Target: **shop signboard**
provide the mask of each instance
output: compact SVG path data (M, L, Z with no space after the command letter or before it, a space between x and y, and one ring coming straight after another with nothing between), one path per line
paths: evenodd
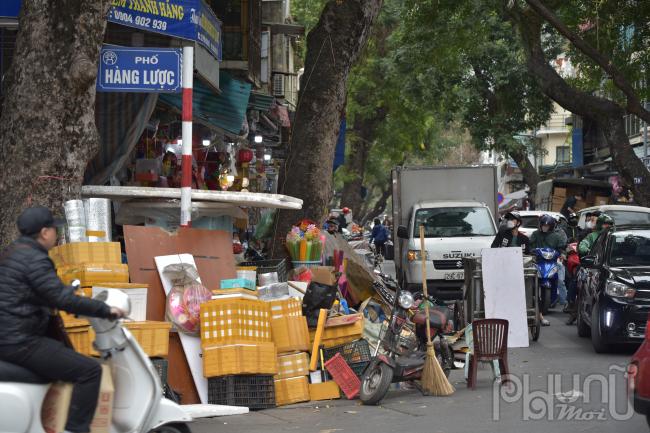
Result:
M0 17L17 18L19 14L22 2L22 0L0 0Z
M196 41L207 49L218 60L222 60L221 33L221 24L212 10L203 0L112 0L112 5L108 15L108 21L139 29L163 34L174 37Z
M101 49L97 85L97 92L154 92L175 93L181 91L182 50L166 48L129 48L109 46L105 46Z

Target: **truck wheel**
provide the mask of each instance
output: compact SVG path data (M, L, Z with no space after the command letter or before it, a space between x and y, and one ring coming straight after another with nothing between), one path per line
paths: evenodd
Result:
M604 338L602 334L601 323L599 315L600 309L598 305L595 305L592 311L591 334L592 344L596 353L606 353L610 352L612 348L611 345L604 342Z
M364 373L361 379L360 395L360 399L364 405L376 405L384 398L387 393L393 378L393 369L384 363L383 362L379 362Z

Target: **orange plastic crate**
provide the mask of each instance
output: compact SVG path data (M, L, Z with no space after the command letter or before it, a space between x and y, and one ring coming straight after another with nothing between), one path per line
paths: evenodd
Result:
M124 322L124 326L130 331L145 353L150 357L167 357L169 350L169 334L171 327L171 323L167 322L153 321L146 321L144 322Z
M91 325L80 325L82 326L77 326L66 328L66 331L74 348L78 353L89 356L92 352Z
M207 347L226 344L272 342L269 305L265 302L258 300L234 298L216 299L201 304L201 339L202 347Z

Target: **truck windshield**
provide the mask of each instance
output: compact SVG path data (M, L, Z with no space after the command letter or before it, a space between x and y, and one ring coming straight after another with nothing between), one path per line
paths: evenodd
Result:
M419 229L420 225L424 225L425 229L425 237L430 238L436 238L476 236L495 236L495 230L493 222L489 212L486 208L478 207L451 207L449 208L443 208L421 209L416 212L414 230L414 237L419 237Z

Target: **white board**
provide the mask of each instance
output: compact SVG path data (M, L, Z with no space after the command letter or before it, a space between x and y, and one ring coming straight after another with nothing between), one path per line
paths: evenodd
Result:
M201 344L200 336L192 336L179 332L180 339L201 403L208 404L208 384L207 380L203 375L203 366ZM167 276L163 275L163 269L170 264L185 263L189 263L196 266L193 256L189 254L179 254L175 255L163 256L154 257L162 284L166 294L168 295L172 288L171 280Z
M485 318L494 318L505 319L509 321L508 347L528 347L529 343L524 280L522 248L516 247L510 248L491 248L482 250L482 269L484 293Z

